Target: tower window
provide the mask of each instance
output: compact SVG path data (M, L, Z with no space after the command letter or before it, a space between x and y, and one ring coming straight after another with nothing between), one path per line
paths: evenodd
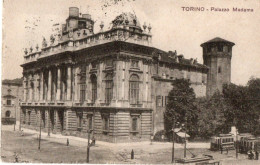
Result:
M223 46L222 45L218 45L217 48L218 48L218 52L223 52Z
M209 47L211 46L207 47L207 52L211 52L211 47Z
M221 73L221 67L218 67L218 73Z
M232 47L228 46L228 52L231 52L231 48Z

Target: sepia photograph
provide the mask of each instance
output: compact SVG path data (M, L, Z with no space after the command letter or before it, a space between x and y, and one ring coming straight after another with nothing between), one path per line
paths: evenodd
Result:
M86 0L2 0L1 99L1 163L90 164L139 164L214 165L259 165L260 139L260 0L254 0Z

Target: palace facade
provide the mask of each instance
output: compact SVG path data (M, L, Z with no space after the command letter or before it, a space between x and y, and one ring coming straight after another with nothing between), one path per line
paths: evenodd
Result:
M112 22L112 28L106 31L103 30L104 24L100 23L100 31L94 34L93 30L94 26L94 22L89 14L79 14L79 9L72 6L69 10L69 16L66 20L66 24L62 24L62 29L59 35L50 37L50 45L44 38L41 49L37 46L34 52L32 46L29 51L25 50L23 69L24 100L21 103L21 119L24 123L23 127L27 127L37 129L41 126L44 131L48 131L52 133L61 133L65 135L73 135L83 137L87 137L88 131L91 130L91 134L95 139L112 142L134 141L147 140L158 131L164 129L163 114L167 101L167 96L172 87L171 82L177 78L182 78L189 79L195 92L197 97L201 97L206 96L207 86L207 76L209 69L206 65L200 64L194 59L186 59L175 51L166 52L153 47L152 44L151 26L145 24L141 27L140 23L135 15L130 13L123 13L115 18Z

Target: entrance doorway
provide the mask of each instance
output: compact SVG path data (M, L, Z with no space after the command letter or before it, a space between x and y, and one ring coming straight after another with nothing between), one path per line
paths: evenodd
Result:
M54 121L54 111L52 110L50 110L50 117L51 127L51 131L55 130L54 129L55 122Z
M58 110L58 117L60 124L60 131L62 132L64 129L64 111L60 110L59 112Z
M45 111L43 109L41 112L41 120L43 121L40 121L44 124L42 126L44 129L46 125L45 116Z

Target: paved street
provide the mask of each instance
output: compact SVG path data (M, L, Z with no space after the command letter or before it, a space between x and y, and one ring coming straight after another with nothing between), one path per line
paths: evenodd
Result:
M78 138L78 137L56 135L52 134L49 138L46 133L42 133L41 150L38 150L38 139L37 141L38 132L34 131L35 130L24 129L24 136L21 136L20 132L16 130L19 128L17 126L15 131L13 131L13 126L2 126L2 140L1 157L3 162L14 162L14 156L16 151L20 162L47 163L86 163L86 153L87 139ZM152 145L148 142L128 143L122 143L114 144L105 142L97 141L96 145L91 148L90 159L90 163L128 163L164 163L166 164L171 162L171 151L172 143L163 143L153 142ZM208 150L210 144L206 143L189 143L188 145L189 151L187 151L187 156L190 157L191 155L190 151L196 155L208 154L213 155L215 160L222 160L222 164L243 164L247 163L252 164L259 164L260 161L250 161L246 159L246 155L239 155L239 160L236 160L234 151L231 151L227 154L221 154L218 152L212 152ZM183 157L183 145L179 144L175 144L175 157L179 158ZM130 156L132 148L135 153L135 159L131 161ZM69 139L70 145L66 146L67 139Z

